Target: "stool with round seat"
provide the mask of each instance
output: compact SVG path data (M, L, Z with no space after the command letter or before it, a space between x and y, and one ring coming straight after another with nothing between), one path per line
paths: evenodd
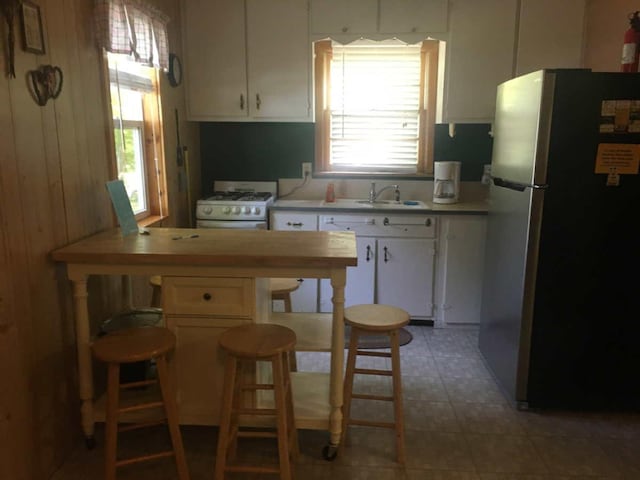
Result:
M176 337L169 329L158 327L137 327L112 332L100 338L93 343L92 348L95 358L107 364L107 392L105 438L105 480L115 480L117 468L135 463L171 456L175 458L179 480L190 480L178 422L178 415L175 392L168 372L167 355L175 349ZM118 416L122 413L157 408L163 406L171 438L172 450L119 460L117 458L117 433L158 424L158 422L136 423L118 427ZM120 408L119 403L120 389L144 387L158 382L161 390L161 400ZM121 364L144 361L155 360L157 372L157 379L145 380L121 384L119 377Z
M277 300L282 300L284 303L284 312L292 312L291 293L299 288L300 284L298 280L293 278L271 278L270 283L271 297L272 301Z
M225 372L215 470L215 480L223 480L226 472L276 473L284 480L292 479L292 461L298 456L298 442L294 416L291 380L289 372L289 352L294 348L296 339L295 333L289 328L271 324L248 324L227 329L219 338L219 345L226 354L225 361ZM233 462L239 437L246 438L277 438L279 463L277 467L266 465L241 465ZM247 383L247 375L243 374L243 366L258 361L267 361L271 363L273 382L269 384L259 383ZM261 408L243 405L243 394L248 391L256 392L260 390L272 390L274 399L274 408ZM239 422L239 416L243 415L268 416L275 419L275 431L270 431L243 428Z
M405 463L404 420L403 411L398 333L401 328L408 324L410 318L408 313L400 308L392 306L379 304L353 305L344 309L344 322L351 327L350 338L344 384L343 427L342 433L345 437L349 425L370 426L395 429L397 462ZM365 400L391 401L394 405L394 422L384 422L351 418L351 402L353 398ZM353 393L354 374L392 376L393 394L389 396ZM383 351L359 350L358 345L359 336L367 335L373 335L387 334L390 338L390 352ZM356 367L357 356L362 356L391 358L391 370L367 369Z

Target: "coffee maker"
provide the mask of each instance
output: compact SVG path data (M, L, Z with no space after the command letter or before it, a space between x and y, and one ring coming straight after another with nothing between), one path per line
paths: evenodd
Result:
M459 198L460 170L460 162L454 161L443 161L441 162L434 162L434 178L433 203L444 204L450 204L458 202Z

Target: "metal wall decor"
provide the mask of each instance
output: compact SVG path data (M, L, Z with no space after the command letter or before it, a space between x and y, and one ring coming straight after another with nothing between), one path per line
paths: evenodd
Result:
M52 98L54 99L58 97L61 91L63 83L63 72L58 66L48 65L41 65L38 70L28 71L28 77L31 81L31 92L38 105L43 106Z

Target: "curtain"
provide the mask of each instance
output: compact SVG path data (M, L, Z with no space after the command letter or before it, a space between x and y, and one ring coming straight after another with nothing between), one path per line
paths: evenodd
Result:
M135 61L150 66L167 70L169 53L167 29L169 17L145 0L95 0L94 7L94 18L98 45L111 53L131 55Z

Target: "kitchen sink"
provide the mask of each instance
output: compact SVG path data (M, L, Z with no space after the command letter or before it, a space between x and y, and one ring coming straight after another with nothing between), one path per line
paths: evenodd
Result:
M369 200L357 199L336 199L335 202L323 202L323 206L337 208L368 209L378 209L411 210L430 209L430 206L424 202L420 201L407 201L377 200L371 203Z

